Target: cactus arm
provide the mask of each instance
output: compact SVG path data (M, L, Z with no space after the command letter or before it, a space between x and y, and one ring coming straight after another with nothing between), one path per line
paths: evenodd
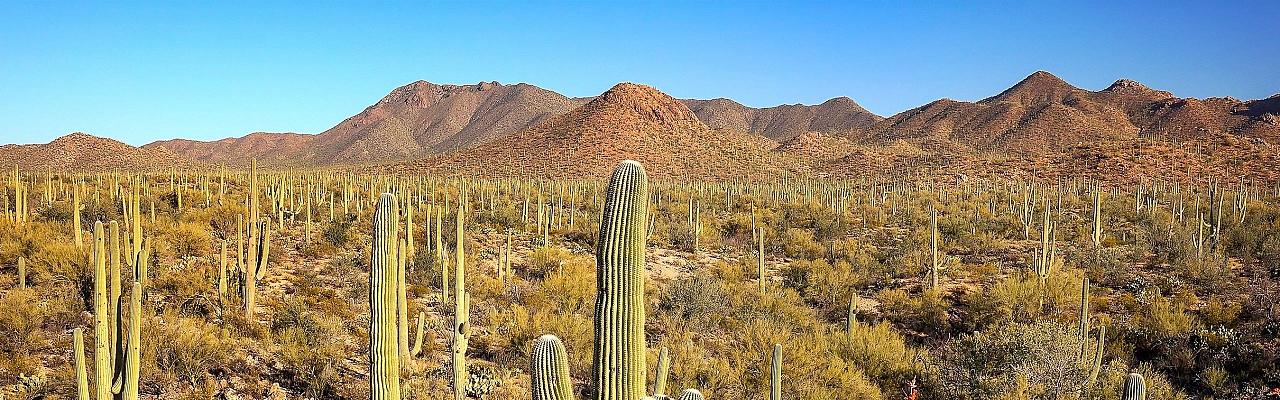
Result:
M660 351L655 379L654 391L653 392L654 397L665 397L667 379L668 377L670 361L667 347L662 347Z

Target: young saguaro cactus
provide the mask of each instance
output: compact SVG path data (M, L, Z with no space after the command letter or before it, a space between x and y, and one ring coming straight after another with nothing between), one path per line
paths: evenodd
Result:
M531 391L533 400L573 400L572 383L568 369L567 353L561 340L555 335L547 334L535 339L531 360Z
M782 348L781 344L775 344L773 352L771 367L770 388L770 400L781 400L781 386L782 364Z
M1121 397L1121 400L1146 400L1145 382L1144 377L1138 373L1130 373L1126 378Z
M690 388L683 391L678 398L678 400L704 400L705 398L701 392L696 389Z
M620 163L615 169L609 182L604 203L597 249L597 276L598 290L594 326L595 335L593 361L593 400L635 400L645 397L646 374L644 325L645 321L644 297L646 224L648 211L648 186L646 173L642 165L635 161L628 160Z
M661 348L658 363L655 380L653 395L654 398L666 398L666 386L669 370L670 362L668 348L664 346Z
M400 365L399 351L397 342L398 334L396 325L397 299L396 289L397 281L397 258L396 251L398 244L398 215L396 198L393 194L383 193L380 198L374 211L372 243L370 255L370 308L371 312L370 327L370 395L372 400L401 400L399 383Z

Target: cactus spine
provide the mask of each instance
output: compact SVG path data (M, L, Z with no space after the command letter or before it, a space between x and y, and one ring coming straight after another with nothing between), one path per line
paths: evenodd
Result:
M653 397L658 398L666 397L665 394L670 362L669 357L668 348L664 346L660 351L655 381Z
M593 359L593 395L595 400L634 400L644 397L647 370L645 356L644 319L645 242L648 200L648 190L645 169L637 162L629 160L620 163L613 173L606 192L597 250L598 290L594 326L595 337Z
M1146 400L1145 381L1142 375L1138 373L1130 373L1126 378L1121 398L1121 400Z
M572 382L569 376L567 354L562 341L554 335L546 334L535 340L531 360L531 391L533 400L573 400Z
M696 389L690 388L683 391L678 398L678 400L704 400L705 398L701 392Z
M770 384L770 400L781 400L781 385L782 363L782 348L781 344L775 344L772 357Z
M373 229L370 268L370 308L371 312L370 327L370 394L372 400L400 400L400 387L399 383L400 363L397 346L396 316L397 302L395 290L397 278L396 264L397 230L397 204L395 196L389 193L383 193L380 198L373 215Z
M454 282L455 320L453 333L454 337L452 346L453 394L455 400L466 400L466 386L468 375L465 363L465 354L468 343L469 313L469 298L465 290L465 249L464 224L465 202L460 198L456 218L456 246L455 251L456 259L454 268L456 275Z

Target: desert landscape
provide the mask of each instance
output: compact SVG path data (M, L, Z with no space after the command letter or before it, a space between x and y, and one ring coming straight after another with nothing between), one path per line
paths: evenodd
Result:
M951 13L905 18L869 5L799 4L766 10L754 5L681 4L697 21L623 5L489 4L478 10L457 4L367 7L265 3L260 10L105 6L103 21L119 21L118 10L167 16L69 39L26 26L26 21L94 22L62 6L22 4L0 14L0 33L38 33L32 45L0 41L0 53L18 56L0 72L36 67L0 80L16 89L0 97L0 185L0 399L207 399L700 400L704 399L1087 400L1280 399L1280 82L1259 95L1257 79L1184 72L1187 66L1080 57L1066 64L1016 38L975 28ZM925 67L891 64L904 78L866 93L850 91L819 63L838 53L909 57L931 50L955 58L942 73L910 75ZM876 41L902 23L946 41L920 21L934 21L1007 58L969 69L945 45L909 38L916 47L887 51L849 30L831 37L812 29L862 29L843 20L864 13L883 21L865 28ZM1121 31L1104 20L1049 39L1053 13L1039 9L1004 26L1056 52L1084 51ZM725 50L759 50L760 63L702 71L693 61L659 74L671 54L707 63ZM1237 48L1213 35L1236 30L1196 25L1213 40L1164 46L1216 54L1195 59L1194 68L1209 69ZM994 90L938 82L999 76L990 65L1022 69ZM294 130L275 123L229 133L229 127L277 114L309 123ZM542 7L586 14L547 25L536 22ZM1257 21L1199 11L1219 24L1255 27ZM59 53L105 63L60 70ZM840 76L883 72L879 66L837 65ZM395 78L355 104L352 88ZM729 94L690 84L711 78L732 83ZM43 105L76 96L95 100L94 107ZM657 26L676 32L657 45L631 33L662 34ZM540 88L520 76L571 76ZM1077 86L1044 69L1059 65L1082 82ZM578 49L541 52L569 35ZM1141 49L1160 47L1158 35L1143 30ZM442 82L494 71L496 80ZM220 104L217 86L243 92ZM251 26L205 18L249 17ZM327 65L308 57L347 56ZM778 106L748 106L793 95ZM612 46L586 47L597 36Z

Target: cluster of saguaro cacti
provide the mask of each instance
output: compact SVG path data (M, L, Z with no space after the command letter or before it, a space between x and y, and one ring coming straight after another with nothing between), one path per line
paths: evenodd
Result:
M119 246L119 225L113 222L111 226L112 240L106 239L102 222L96 222L94 229L94 239L92 259L94 270L94 283L93 294L95 350L94 354L95 398L102 399L114 398L128 400L138 400L141 350L140 342L143 287L141 279L144 275L149 257L149 249L145 248L134 255L134 277L129 293L128 340L123 339L121 329L124 324L120 301L121 291ZM73 332L73 346L75 353L77 384L77 391L82 399L87 399L89 394L82 330L77 327ZM108 265L108 253L112 254Z

